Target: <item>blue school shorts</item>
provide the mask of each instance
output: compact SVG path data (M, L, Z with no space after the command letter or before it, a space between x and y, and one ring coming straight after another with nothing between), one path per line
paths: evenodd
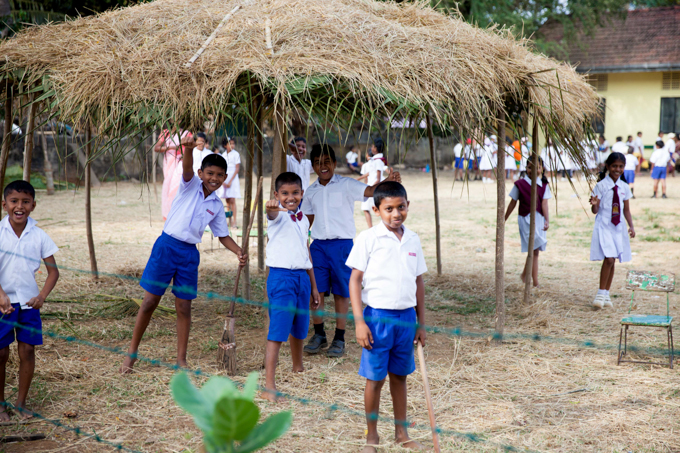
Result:
M666 179L667 173L667 167L665 166L663 167L655 166L652 171L652 173L651 178L657 180L662 179Z
M0 316L0 349L3 349L13 343L16 337L17 341L31 345L43 345L42 330L42 324L39 309L20 309L20 304L11 304L14 309L12 313ZM17 324L30 328L27 329L14 325Z
M172 281L172 292L178 299L194 300L197 296L198 269L200 261L200 254L195 244L191 244L178 240L163 232L154 245L140 282L140 286L151 294L162 296Z
M400 376L410 375L415 370L414 349L414 341L416 333L416 313L414 308L398 310L375 309L368 306L364 310L364 317L373 337L372 350L363 349L358 374L367 379L374 381L381 381L386 378L388 372Z
M465 159L460 157L455 157L455 168L458 169L463 169L464 167L464 163Z
M270 326L267 338L269 341L286 342L291 334L295 339L305 340L309 329L310 315L311 282L306 269L287 269L270 267L267 282L267 292L269 303Z
M332 239L330 240L314 240L310 246L310 252L314 266L314 273L317 286L319 293L330 292L341 297L349 297L349 281L352 269L345 264L353 246L353 240L349 239Z
M635 177L635 170L625 170L624 172L624 176L628 184L634 183Z

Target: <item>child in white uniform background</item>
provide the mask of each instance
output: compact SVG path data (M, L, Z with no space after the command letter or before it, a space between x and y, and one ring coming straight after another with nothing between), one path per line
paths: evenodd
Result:
M600 173L599 180L592 192L590 200L592 211L596 215L594 229L591 242L591 250L590 257L591 261L603 261L600 277L599 290L592 304L597 309L613 306L609 294L615 270L615 261L618 257L620 262L627 262L632 260L629 237L634 238L635 232L629 206L629 199L632 198L632 193L623 176L626 160L623 154L615 152L609 155L605 162L605 170ZM626 222L629 228L626 233Z
M232 215L229 219L230 223L229 228L237 228L237 214L236 199L241 197L240 191L239 174L241 160L240 155L235 148L236 144L234 138L230 139L225 147L226 151L222 156L227 162L227 177L222 187L222 193L218 195L226 200L227 209L231 211Z
M386 167L382 159L382 153L371 155L372 153L367 152L366 156L367 162L361 168L362 176L357 180L366 180L367 185L372 186L386 179ZM361 207L364 212L368 227L372 227L372 221L371 212L374 206L374 202L372 197L368 197L362 202ZM376 148L373 146L372 151Z

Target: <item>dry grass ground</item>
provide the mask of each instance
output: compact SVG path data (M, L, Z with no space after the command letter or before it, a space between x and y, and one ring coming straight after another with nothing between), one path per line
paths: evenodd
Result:
M541 287L532 306L522 307L519 274L523 264L515 215L508 224L506 236L507 332L562 337L563 343L515 340L499 346L482 339L431 334L426 352L438 424L444 429L473 433L493 443L474 443L443 435L443 451L496 451L499 443L544 452L680 452L680 392L678 370L646 365L617 365L614 350L577 347L576 342L587 339L609 346L618 343L619 319L626 312L629 295L623 284L627 268L676 272L680 255L679 180L669 180L669 200L651 200L651 179L640 177L631 205L638 237L632 241L633 262L618 266L612 291L615 308L594 313L589 304L597 288L599 264L588 260L593 218L587 211L587 187L577 181L578 200L566 182L557 182L558 212L552 200L548 249L540 258ZM122 357L93 348L48 338L37 353L36 375L29 397L29 406L49 418L97 432L101 437L146 452L197 451L201 437L189 417L174 405L167 386L173 371L139 362L133 375L122 378L117 371ZM488 333L494 324L494 283L495 186L476 182L464 187L447 173L440 176L444 275L437 278L435 271L433 207L429 174L403 174L412 204L407 225L421 235L431 272L426 275L428 324ZM106 184L93 195L94 234L100 271L140 276L153 243L161 231L160 208L146 188L127 184ZM289 348L283 347L278 376L280 390L300 398L310 398L350 410L363 411L363 380L357 374L360 351L350 330L347 355L339 360L306 356L304 374L290 373ZM289 408L296 415L289 433L266 451L275 452L356 452L364 442L364 420L359 416L289 400L277 405L259 401L265 414ZM63 192L49 198L40 193L34 216L60 247L56 262L71 269L88 269L82 193ZM105 295L141 297L141 290L134 282L107 276L95 282L86 274L63 269L57 288L43 312L86 313L106 306ZM216 372L215 360L226 302L199 298L195 303L189 353L191 365L208 373ZM89 316L63 321L47 318L44 328L108 346L128 347L134 317L100 318ZM39 421L23 425L1 427L2 434L47 433L48 440L0 447L2 451L88 452L112 449ZM237 333L239 381L263 362L262 313L258 307L240 307ZM211 252L208 236L202 248L199 290L229 295L237 261L222 249ZM175 355L174 321L153 320L139 354L173 363ZM419 372L409 378L409 415L418 426L410 434L430 445L427 416ZM639 346L665 347L665 335L661 330L633 330L632 341ZM391 441L393 429L387 421L379 423L384 452L403 451ZM665 310L663 299L648 296L639 302L639 310L659 314ZM17 357L13 350L5 393L12 399L16 391ZM256 274L253 283L253 299L263 300L264 279ZM391 400L385 391L380 415L391 417ZM366 227L360 211L355 218L360 230ZM677 311L678 295L671 295L672 311ZM79 413L74 420L63 417L67 410Z

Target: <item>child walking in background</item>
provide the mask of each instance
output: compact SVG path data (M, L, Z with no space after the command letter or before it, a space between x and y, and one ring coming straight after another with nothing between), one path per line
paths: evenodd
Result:
M592 212L596 215L594 229L592 237L590 257L591 261L603 261L600 277L599 290L592 304L594 308L613 307L609 294L615 270L615 261L618 257L620 262L626 262L632 259L629 237L634 239L635 233L629 207L629 199L633 197L630 189L623 176L626 160L624 155L614 151L607 158L605 162L605 169L599 174L599 181L594 188L590 198ZM629 228L626 233L626 222ZM620 213L623 209L623 219Z
M624 171L624 178L628 184L630 188L633 200L635 198L634 193L634 183L636 175L636 171L639 165L639 160L634 154L634 147L630 146L626 155L625 156L626 161Z
M368 185L372 186L379 182L383 181L386 177L386 167L382 158L382 153L375 155L367 153L367 162L362 167L362 176L356 179L360 181L365 180ZM362 203L361 207L364 212L368 227L373 227L371 214L374 204L372 197L367 197ZM371 151L377 150L375 146L373 146Z
M542 161L539 157L537 172L538 177L537 184L537 195L534 245L531 275L534 287L538 287L539 251L546 251L547 241L547 231L549 227L549 212L548 199L552 198L547 178L544 174ZM515 183L509 195L512 199L508 206L505 216L506 221L514 210L519 200L519 211L518 220L522 253L527 253L530 233L531 188L532 184L530 177L532 173L533 162L529 160L526 165L526 175ZM527 262L521 275L522 282L526 282L528 277Z
M269 313L270 320L265 359L266 391L262 393L262 397L276 402L275 372L282 343L290 340L290 346L294 372L303 372L303 341L307 336L309 325L309 310L319 307L319 294L316 286L308 244L309 221L302 213L299 208L303 195L302 180L295 172L284 172L278 176L275 182L274 199L267 202L266 207L268 221L267 234L269 240L266 247L266 265L270 268L267 280L267 293L270 306Z
M417 234L406 228L403 224L407 217L409 204L404 187L397 182L387 181L377 185L374 194L374 212L380 216L381 222L376 226L361 233L357 238L346 263L351 269L350 294L358 344L363 348L358 374L366 379L364 399L367 422L367 443L363 452L374 453L380 442L377 427L381 390L388 375L394 411L396 441L403 447L413 449L423 449L422 445L410 439L404 423L407 419L407 376L415 370L414 344L421 342L424 346L426 341L424 296L425 290L422 276L427 270L420 240Z
M19 365L17 398L15 406L18 410L16 415L21 419L33 418L32 412L26 409L26 400L35 370L35 345L42 345L42 323L39 311L48 296L57 283L59 272L53 255L60 249L43 230L36 226L37 222L29 216L35 208L35 191L32 185L25 181L15 181L5 186L2 206L7 214L0 223L0 277L0 311L3 323L0 323L0 402L5 403L5 390L6 364L9 358L9 346L16 340L18 344ZM35 273L39 270L41 259L45 264L48 276L41 292L35 280ZM2 405L0 409L0 422L8 422L10 419L7 406ZM29 330L13 324L17 324L36 330Z
M241 163L240 154L235 150L236 142L232 137L229 141L226 151L223 156L227 163L227 176L223 185L224 191L223 199L224 197L226 199L227 207L232 213L230 220L230 227L235 229L238 228L237 223L237 214L236 199L241 198L239 178L240 164Z
M662 183L662 198L667 198L666 193L666 186L667 168L671 158L671 154L667 151L666 146L662 140L657 140L655 144L655 150L648 161L652 164L651 177L654 182L654 192L652 198L656 198L659 182L660 180Z

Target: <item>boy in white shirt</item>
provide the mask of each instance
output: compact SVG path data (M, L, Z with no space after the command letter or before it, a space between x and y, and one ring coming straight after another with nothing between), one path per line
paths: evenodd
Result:
M652 164L651 176L654 182L654 195L650 198L656 198L659 181L662 180L662 198L667 198L666 193L666 180L668 163L671 159L671 156L667 150L666 146L663 141L659 139L655 144L655 150L648 161Z
M319 294L316 286L308 244L309 221L299 208L303 196L302 181L296 173L286 172L279 175L275 182L274 199L267 202L266 207L268 222L267 236L268 236L266 264L269 268L267 288L270 321L265 358L266 385L262 397L276 402L275 372L281 344L289 339L294 372L303 372L303 341L307 336L309 325L309 310L319 307Z
M409 438L404 422L407 418L407 375L415 371L414 346L419 340L424 346L427 335L423 327L415 328L425 324L424 285L422 276L427 270L419 236L402 225L407 217L409 204L404 187L400 183L390 181L379 184L374 193L375 211L382 218L380 224L359 234L346 263L352 270L350 281L350 294L356 327L357 342L363 347L359 371L359 375L367 378L364 399L368 426L366 452L375 452L380 440L377 431L377 423L381 391L388 373L390 378L390 388L394 410L396 441L406 448L421 449L421 445ZM367 305L364 310L362 302Z
M196 134L195 145L196 145L193 149L192 155L193 157L193 166L194 174L198 177L198 171L201 167L202 161L207 155L212 154L211 150L207 148L207 137L204 132L199 132Z
M634 154L635 147L629 146L628 152L625 156L626 161L624 169L624 179L628 184L630 188L633 195L632 198L635 198L634 193L634 183L636 174L636 170L639 164L639 160Z
M317 144L312 147L311 160L318 178L305 193L301 208L303 213L308 217L311 227L312 242L310 249L317 286L320 293L333 293L334 297L336 317L336 329L334 338L327 352L327 357L340 357L344 354L345 344L344 336L349 305L349 281L351 270L345 263L352 248L356 229L354 221L354 206L356 201L362 201L366 197L372 197L376 186L369 186L354 179L335 175L336 161L335 152L331 146ZM316 354L328 344L324 327L323 316L313 316L313 320L315 333L303 350L310 354ZM391 172L389 179L400 181L399 172ZM319 309L323 310L324 302L322 297Z
M177 315L177 366L187 367L186 356L191 320L191 301L197 297L198 269L201 257L195 245L199 243L208 224L213 233L226 248L238 256L241 265L245 264L247 257L229 235L223 203L214 192L221 187L226 178L227 163L223 157L214 153L205 157L197 177L193 172L193 160L192 153L186 153L182 162L183 173L179 188L164 226L162 234L155 243L139 284L146 292L137 316L128 355L121 366L119 371L124 374L130 373L135 362L139 344L153 314L171 281L173 285L172 292L176 297L175 304Z
M295 173L301 178L303 191L309 187L310 175L314 172L310 159L303 159L307 151L305 138L301 137L296 137L293 143L289 146L291 154L286 156L287 160L287 171Z
M42 345L42 324L39 310L56 284L59 276L59 272L53 255L58 251L58 247L45 232L36 226L36 221L29 216L35 208L35 191L32 185L25 181L14 181L5 188L2 206L8 214L0 223L0 312L2 316L0 326L0 402L5 403L5 376L10 344L16 339L18 343L19 367L19 379L17 400L15 406L18 410L18 418L27 419L33 416L30 410L26 410L26 399L33 377L35 365L35 345ZM41 258L44 262L48 273L44 288L40 292L34 276L40 267ZM5 405L0 408L0 422L8 422L10 418ZM31 331L16 324L28 327Z
M460 142L455 145L453 149L454 155L454 181L463 180L463 172L464 168L463 161L464 161L463 154L463 144Z

